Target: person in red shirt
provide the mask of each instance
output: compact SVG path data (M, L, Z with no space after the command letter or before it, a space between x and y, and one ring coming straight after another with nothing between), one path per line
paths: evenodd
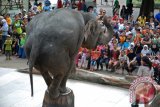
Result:
M79 0L77 5L78 11L81 11L82 9L82 4L81 0Z
M62 0L58 0L57 4L57 8L62 8L63 7Z

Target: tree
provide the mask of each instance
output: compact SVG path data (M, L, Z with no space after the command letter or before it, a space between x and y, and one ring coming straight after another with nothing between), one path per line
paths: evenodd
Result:
M142 0L142 4L141 4L139 16L146 16L147 20L148 21L150 17L153 17L154 15L154 0Z

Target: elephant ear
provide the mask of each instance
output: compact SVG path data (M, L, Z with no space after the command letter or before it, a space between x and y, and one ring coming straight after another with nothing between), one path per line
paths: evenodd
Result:
M98 26L98 22L95 20L89 20L85 26L84 29L84 40L82 45L84 46L82 47L85 47L89 49L94 48L95 48L96 45L98 40L98 32L99 34Z
M88 37L93 36L94 36L94 32L96 31L97 26L97 22L95 20L92 20L88 21L89 22L85 25L84 32L84 41L87 41Z

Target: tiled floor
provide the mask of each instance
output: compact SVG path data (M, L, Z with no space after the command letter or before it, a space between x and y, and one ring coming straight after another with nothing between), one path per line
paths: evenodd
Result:
M17 72L13 69L0 68L0 107L41 107L46 87L46 85L42 77L38 75L34 75L34 97L30 97L30 85L29 76L30 75ZM129 91L126 89L119 88L110 86L106 86L97 84L84 82L72 80L68 80L67 86L71 88L74 92L75 96L75 107L130 107L129 98Z

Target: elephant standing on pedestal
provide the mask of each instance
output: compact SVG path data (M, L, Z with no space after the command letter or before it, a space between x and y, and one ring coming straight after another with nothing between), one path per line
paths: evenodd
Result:
M48 87L48 92L51 97L54 98L58 97L61 93L65 93L67 90L66 86L66 82L70 73L75 70L75 65L74 60L76 55L77 55L79 47L82 46L90 49L96 47L97 43L101 43L106 44L112 37L113 31L112 27L109 22L108 24L107 17L104 21L104 23L108 30L108 35L107 32L102 36L99 35L102 30L100 26L96 20L96 17L90 13L85 13L76 11L76 10L59 9L51 12L45 12L38 15L33 18L30 22L27 27L27 40L24 48L25 48L26 55L28 59L31 83L32 97L33 95L33 88L32 71L33 67L40 71Z

